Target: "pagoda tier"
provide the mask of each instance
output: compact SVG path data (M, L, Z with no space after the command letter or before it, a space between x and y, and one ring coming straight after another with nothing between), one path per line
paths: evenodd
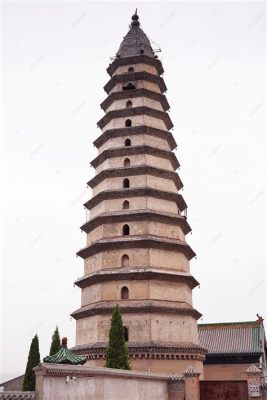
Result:
M199 284L190 273L189 261L196 255L184 238L191 230L184 212L187 207L182 195L177 192L184 186L176 170L180 165L173 151L177 146L170 130L173 124L168 113L169 104L164 94L167 88L162 77L163 68L144 32L140 29L139 18L135 13L128 33L125 37L114 60L107 69L110 79L104 88L108 95L101 105L105 114L97 123L103 133L93 142L99 153L90 164L95 168L95 176L87 183L92 189L92 198L86 202L87 220L80 228L87 234L87 244L77 254L84 259L84 275L75 282L82 292L81 307L71 314L76 320L76 340L75 353L87 356L89 365L103 365L108 339L112 310L118 304L121 310L127 344L133 369L166 373L182 373L190 364L202 372L205 352L198 344L197 321L201 315L192 305L192 289Z

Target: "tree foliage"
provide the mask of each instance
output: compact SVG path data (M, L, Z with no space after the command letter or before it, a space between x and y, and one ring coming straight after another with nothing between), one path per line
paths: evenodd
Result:
M61 348L60 337L58 327L57 325L56 328L53 334L50 348L50 352L49 354L50 356L56 354L60 349Z
M113 311L112 316L111 325L109 333L109 344L106 353L106 358L105 367L129 370L131 369L129 359L128 349L125 344L124 329L120 311L120 310L117 304Z
M29 352L27 364L23 383L23 391L34 391L35 389L35 374L33 370L33 368L37 366L40 362L39 343L37 333L32 340Z

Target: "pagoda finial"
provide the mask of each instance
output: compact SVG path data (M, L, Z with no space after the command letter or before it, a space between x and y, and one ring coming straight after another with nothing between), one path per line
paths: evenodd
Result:
M137 7L134 14L132 17L132 21L131 25L132 27L137 26L141 25L140 24L139 20L139 16L137 14Z

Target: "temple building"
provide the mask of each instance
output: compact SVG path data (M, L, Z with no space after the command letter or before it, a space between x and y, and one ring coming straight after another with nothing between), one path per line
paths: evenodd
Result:
M252 321L202 324L198 324L199 336L199 341L202 346L208 350L204 364L204 379L208 381L246 381L246 370L253 364L257 365L265 377L266 384L267 382L267 366L266 362L267 348L265 332L263 322L263 318L258 315L257 321Z
M71 314L76 320L76 345L74 349L78 354L87 355L89 365L102 366L108 341L111 314L116 303L120 307L125 328L125 336L134 370L167 373L181 373L190 365L202 373L206 351L199 345L197 322L201 315L192 305L192 290L199 284L190 273L190 260L196 255L186 241L186 236L191 230L186 217L187 204L179 192L184 185L176 171L180 164L173 151L177 146L170 129L174 127L168 112L170 107L164 94L167 90L163 77L163 67L146 35L140 27L139 18L136 12L132 18L129 32L124 38L114 59L107 69L110 78L104 88L108 95L101 105L105 114L97 123L102 132L94 143L98 150L98 156L90 163L95 169L95 176L87 183L92 189L92 198L84 204L88 212L87 220L81 228L87 234L87 245L77 253L84 261L84 275L74 283L82 289L81 307Z

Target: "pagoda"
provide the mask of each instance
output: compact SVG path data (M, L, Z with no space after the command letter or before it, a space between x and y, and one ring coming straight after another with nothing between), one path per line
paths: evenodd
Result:
M115 57L107 69L110 78L104 88L107 95L101 106L105 114L97 123L102 132L94 142L99 154L91 163L95 170L95 176L87 183L92 189L92 197L84 204L88 211L87 221L80 227L87 234L87 245L77 253L84 261L84 275L74 283L81 288L81 307L71 314L76 320L76 345L73 349L76 354L87 355L88 365L103 366L108 339L112 310L118 304L121 310L127 344L133 370L167 373L183 373L190 364L202 373L205 350L199 347L197 321L201 315L192 305L192 290L199 284L190 273L189 261L196 255L184 238L191 230L186 217L187 206L180 192L183 185L176 170L180 165L173 151L177 146L171 131L173 124L168 113L169 105L164 93L167 89L162 77L163 67L146 35L140 27L139 16L134 13L128 34L124 38Z

